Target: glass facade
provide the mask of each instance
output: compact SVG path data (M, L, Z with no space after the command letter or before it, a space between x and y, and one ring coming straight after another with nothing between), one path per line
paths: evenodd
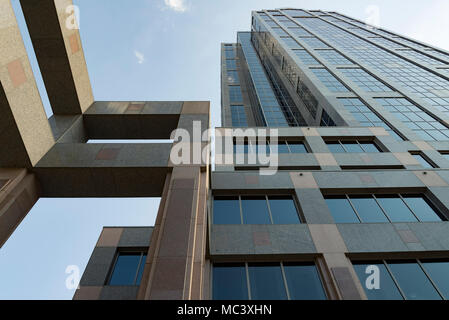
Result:
M114 286L139 286L144 269L146 257L146 253L119 252L117 256L116 260L107 285Z

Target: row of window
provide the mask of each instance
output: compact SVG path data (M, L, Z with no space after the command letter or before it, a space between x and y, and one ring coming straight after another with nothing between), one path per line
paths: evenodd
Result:
M303 142L295 141L280 141L275 145L272 143L267 142L267 144L263 144L259 145L255 143L234 144L234 154L238 154L242 153L246 154L251 153L258 153L260 148L262 152L266 152L268 154L273 153L277 147L277 153L281 154L294 153L292 154L304 153L308 153L308 150Z
M280 225L291 224L297 224L301 223L295 203L292 196L235 196L231 197L214 197L213 220L214 224L220 224L224 225L235 224L276 224Z
M327 299L322 280L315 263L284 263L219 263L213 265L212 276L212 299L217 300L323 300ZM449 299L449 260L396 260L382 261L353 261L353 266L361 284L369 300L436 300Z
M334 219L337 224L358 223L393 223L416 222L438 222L446 219L425 196L418 194L380 194L378 195L348 195L326 196L325 201ZM301 224L301 219L293 196L277 196L265 195L263 196L215 196L213 204L213 223L223 225L251 224L255 225L274 224L282 225L293 224Z
M326 295L317 270L315 264L293 263L242 263L240 264L214 264L212 274L213 281L212 285L213 291L212 295L214 300L326 300Z
M330 196L325 198L327 204L336 223L375 223L422 222L433 222L442 221L441 215L430 203L426 198L421 195L401 195L362 195Z

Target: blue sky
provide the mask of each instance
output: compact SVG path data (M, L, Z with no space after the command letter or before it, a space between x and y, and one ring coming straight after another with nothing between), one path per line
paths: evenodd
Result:
M292 7L311 9L334 10L363 20L367 18L367 7L374 5L380 9L380 26L425 42L449 51L448 21L449 1L395 0L374 1L352 0L277 1L271 0L74 0L80 9L80 31L94 94L95 100L210 100L212 108L212 124L219 127L220 107L220 76L219 63L221 42L236 42L236 31L250 30L250 14L252 10ZM0 251L0 299L71 299L75 291L65 287L66 276L65 272L67 265L78 265L82 274L103 226L137 226L154 224L159 199L41 199L27 216L11 238ZM29 38L24 26L19 0L12 0L47 114L51 116L51 111Z

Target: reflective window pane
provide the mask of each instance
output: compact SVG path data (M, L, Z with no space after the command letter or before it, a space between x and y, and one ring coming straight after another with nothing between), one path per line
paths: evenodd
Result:
M136 281L135 285L139 285L141 281L144 269L147 255L145 253L142 257L140 264Z
M385 266L383 263L354 263L354 268L369 300L403 300L403 298ZM367 267L372 265L378 267L379 271L379 289L373 288L373 283L369 277L373 274L369 269L367 274Z
M407 207L403 201L396 194L391 196L376 196L378 201L392 222L417 222L417 220L410 210Z
M358 223L360 222L350 204L348 200L344 197L332 197L326 198L326 202L333 217L336 223Z
M109 285L134 285L141 257L141 254L131 253L120 253L118 257L111 276L109 283Z
M273 222L275 224L299 224L300 222L297 210L292 197L269 197L269 203L271 211Z
M288 263L284 265L284 270L288 288L291 300L326 300L326 296L319 276L315 264L304 265L306 264L296 264Z
M283 278L280 265L281 264L249 264L248 268L250 281L251 293L251 300L286 300L287 296Z
M420 163L422 167L430 169L430 168L434 168L433 167L422 155L418 154L412 154L413 157Z
M278 154L288 154L289 152L289 150L287 144L285 142L279 141L277 145L278 150Z
M214 224L241 224L240 207L238 197L215 197L214 200L213 214L213 218Z
M271 224L271 221L269 215L267 203L265 197L242 197L242 204L243 224Z
M449 299L449 262L445 261L421 261L424 268L445 298L445 299Z
M339 142L328 142L327 145L331 153L344 153L346 152Z
M442 220L437 213L422 196L403 196L404 200L412 210L421 222L437 222Z
M360 142L360 143L362 147L366 153L379 153L380 151L376 145L374 143L370 142L366 143L364 142Z
M390 262L388 264L391 271L405 295L407 299L414 300L440 300L441 298L419 265L415 262Z
M363 153L364 151L361 147L357 142L343 142L341 143L345 146L344 147L348 153Z
M212 278L213 276L213 300L248 300L248 293L246 273L245 264L214 264Z
M350 199L361 219L363 223L385 223L389 222L387 218L384 214L381 209L372 196L368 197L351 196Z
M304 144L300 142L290 142L288 143L290 148L291 153L308 153L308 152Z

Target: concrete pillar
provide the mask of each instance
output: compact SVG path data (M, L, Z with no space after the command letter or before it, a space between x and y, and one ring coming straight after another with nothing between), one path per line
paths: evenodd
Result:
M1 248L39 198L39 189L37 181L34 174L28 173L26 169L0 169L0 248Z
M200 166L186 166L184 167L175 167L172 172L167 178L161 203L160 209L153 233L143 280L138 298L155 300L166 299L202 299L202 279L204 268L204 263L206 234L206 199L208 183L208 172L202 172Z
M80 36L75 17L72 0L21 0L21 5L42 75L53 111L55 115L83 114L94 101L89 77L81 42Z
M26 51L12 6L9 0L0 0L0 119L0 163L0 167L8 167L21 168L34 166L41 158L54 144L54 140L40 97Z

